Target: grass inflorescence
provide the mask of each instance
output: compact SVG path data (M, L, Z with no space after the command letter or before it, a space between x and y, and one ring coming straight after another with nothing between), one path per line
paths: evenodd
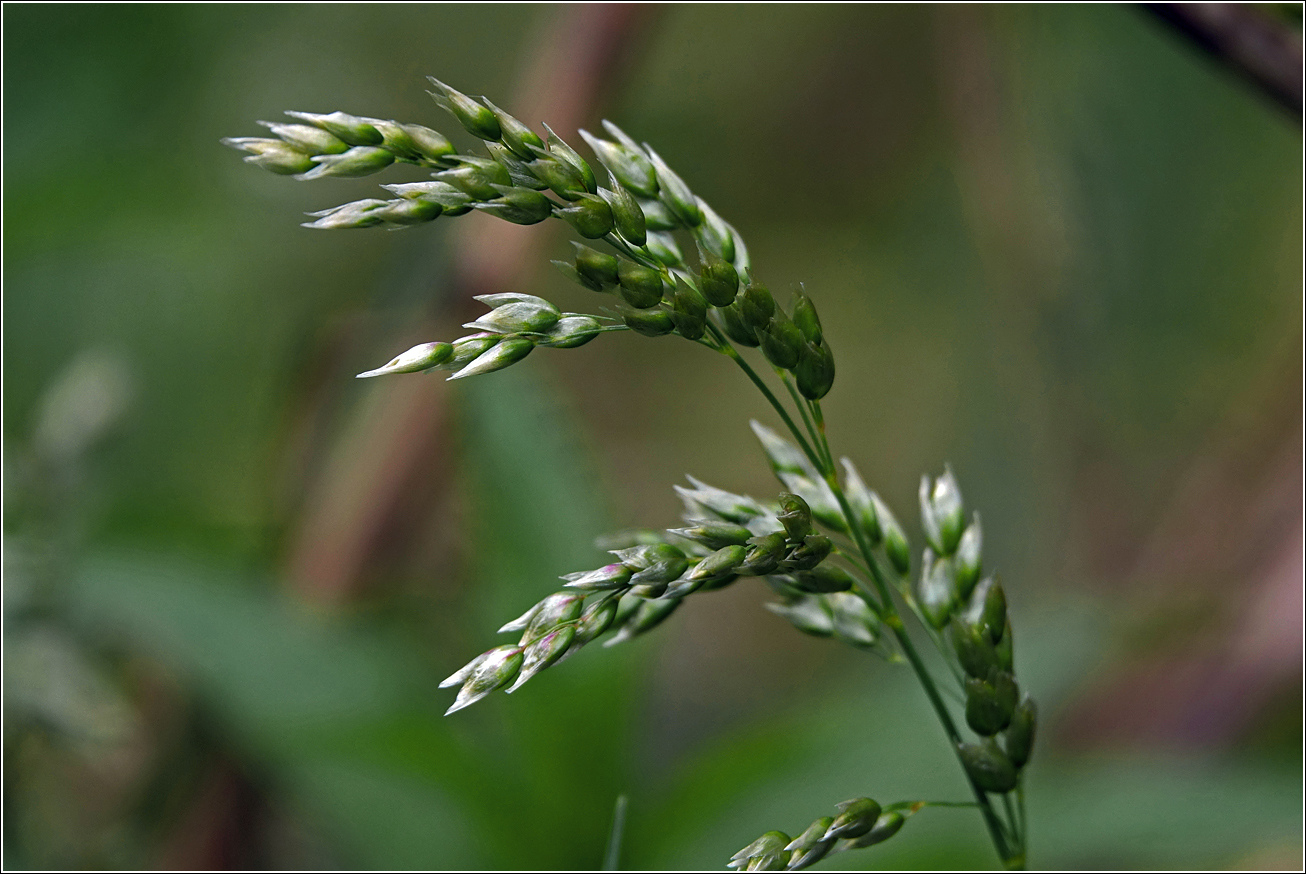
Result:
M834 462L820 401L834 388L835 360L814 301L802 290L784 307L758 277L743 238L652 149L605 120L606 138L579 131L598 163L592 164L545 124L543 136L484 97L475 99L431 77L435 102L485 145L486 155L460 155L446 136L423 125L346 114L289 112L292 123L259 122L274 136L225 139L252 164L302 181L373 175L398 162L431 169L431 181L384 185L391 197L359 200L310 214L310 229L407 228L480 211L523 226L560 218L580 237L570 257L552 262L568 279L606 299L601 313L570 313L537 296L505 292L477 297L490 311L462 327L472 332L452 340L421 343L358 377L448 371L451 379L487 374L523 361L537 347L575 349L610 331L631 331L648 337L678 336L729 357L760 391L789 431L787 437L753 422L764 452L785 491L769 504L695 481L676 488L685 506L681 528L624 532L603 540L614 562L564 576L561 587L499 630L520 638L482 653L441 683L459 688L449 714L500 690L512 691L596 640L612 645L654 630L691 596L757 576L777 598L765 606L805 634L827 637L911 668L925 692L973 791L974 802L878 802L866 797L844 802L794 837L771 830L734 855L728 866L751 871L807 868L832 853L870 847L894 837L913 813L930 806L972 806L979 810L1003 865L1020 868L1026 855L1023 774L1032 750L1038 711L1015 679L1013 635L1002 584L984 568L979 514L968 518L953 471L921 481L920 506L924 543L914 578L909 537L884 500L867 487L849 458ZM961 721L954 715L907 632L898 604L918 620L950 670L942 689L964 705ZM782 387L780 395L744 355L754 348ZM959 720L976 736L964 739Z

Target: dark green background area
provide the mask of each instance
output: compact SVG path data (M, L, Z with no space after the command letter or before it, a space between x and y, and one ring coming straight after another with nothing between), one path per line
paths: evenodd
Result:
M676 524L683 473L765 499L778 492L746 423L771 414L742 378L699 346L617 333L574 351L543 350L511 370L457 384L448 457L458 494L426 525L457 552L375 569L365 598L343 610L308 609L287 592L284 561L315 476L376 387L351 375L383 363L423 312L449 321L454 224L491 225L480 213L399 232L314 232L297 227L305 212L377 194L376 183L421 179L411 166L375 178L298 183L247 167L219 138L256 134L285 109L346 112L425 123L473 145L423 92L428 74L509 108L523 63L561 9L549 6L6 6L4 10L4 400L6 647L32 627L50 628L136 703L144 675L162 675L195 738L146 744L166 791L139 785L96 806L104 749L29 738L6 699L6 866L152 866L199 785L187 772L228 761L257 792L260 845L249 864L275 867L584 868L599 864L616 795L630 796L626 866L712 868L767 829L797 832L845 798L962 798L966 789L923 699L903 668L798 635L765 610L757 583L695 598L655 634L615 649L594 647L522 688L444 720L451 695L434 687L567 572L599 563L591 540L606 529ZM985 565L1000 569L1013 609L1022 684L1040 699L1047 728L1028 776L1034 867L1249 867L1301 862L1300 698L1290 695L1250 722L1269 729L1209 743L1095 743L1064 724L1091 685L1166 636L1181 646L1211 633L1210 602L1167 610L1163 572L1127 570L1199 454L1264 430L1301 367L1302 146L1300 124L1139 11L1124 7L702 6L653 9L626 50L601 112L656 150L747 239L756 270L780 296L801 282L818 306L840 369L825 407L835 454L850 456L919 542L917 478L950 462L985 527ZM49 472L35 431L52 388L77 360L108 361L131 385L123 415L71 473ZM884 848L832 858L821 867L989 867L994 858L973 812L925 811ZM528 291L580 312L600 305L542 263ZM564 234L546 224L548 258L568 257Z

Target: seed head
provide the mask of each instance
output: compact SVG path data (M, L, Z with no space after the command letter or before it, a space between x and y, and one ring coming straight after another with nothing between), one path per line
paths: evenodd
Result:
M303 124L290 124L259 121L258 124L267 128L276 136L295 149L310 155L333 154L348 151L349 145L331 133L316 126Z
M356 378L367 378L395 373L407 373L423 371L444 364L452 358L454 352L452 344L441 342L429 342L415 346L396 357L382 367L358 374Z
M631 580L632 570L622 563L617 562L592 571L565 575L562 579L567 580L567 587L588 591L599 591L626 588Z
M824 479L802 474L785 471L777 471L777 476L790 492L801 496L809 505L813 518L824 526L841 533L847 533L847 524L832 491Z
M814 477L816 473L810 462L797 446L783 438L773 430L754 420L750 420L750 426L759 440L775 474L792 473ZM781 495L781 506L784 507L784 495Z
M462 686L453 705L447 710L445 715L451 714L481 700L491 692L510 683L517 674L523 660L522 647L506 645L491 650L483 654L462 670L444 681L442 687L459 682L454 678L464 677Z
M954 617L950 624L950 633L955 653L964 672L971 677L981 679L987 678L991 671L1001 667L995 648L988 636L978 625L968 622L962 617Z
M928 476L922 476L919 495L922 517L922 522L927 541L940 555L952 555L956 550L965 524L962 500L957 484L949 466L932 484Z
M764 606L772 612L785 618L801 632L818 637L830 637L834 632L832 612L825 598L818 596L801 596L785 603L769 603Z
M646 142L642 147L655 168L659 191L659 197L677 219L686 227L694 228L702 223L703 217L696 198L684 182L656 153Z
M960 538L954 560L956 565L957 576L956 583L960 602L965 603L972 592L978 580L981 568L982 532L978 513L974 513L974 521L965 529Z
M380 146L384 140L383 135L372 125L363 119L339 111L327 114L320 114L292 111L286 111L285 115L299 119L330 133L347 144L353 146Z
M805 293L800 291L796 293L793 310L793 322L799 329L806 341L815 345L821 345L823 338L823 334L819 318L813 303Z
M432 163L441 163L456 152L452 143L440 133L427 127L417 124L406 123L400 125L407 133L418 156Z
M1014 649L1010 617L1008 617L1001 639L994 646L997 659L997 665L999 669L1009 672L1014 672Z
M492 158L506 170L513 186L538 191L548 188L547 184L540 180L531 170L527 163L523 161L504 145L491 142L485 145Z
M500 191L494 186L507 186L512 183L506 167L494 160L472 156L457 156L458 164L450 169L433 174L435 179L449 184L478 201L492 200L500 195Z
M812 516L810 508L806 501L798 495L783 492L779 497L779 505L780 511L777 516L791 542L800 542L812 532ZM763 427L753 421L755 431Z
M993 738L987 738L979 743L961 743L958 748L963 765L968 774L975 784L985 791L1003 794L1015 788L1017 783L1017 774L1014 765Z
M723 330L732 341L746 347L757 347L759 342L753 329L749 327L742 314L742 300L736 300L734 303L719 310Z
M797 589L808 593L823 594L848 591L854 587L855 581L847 571L836 565L827 563L818 565L810 570L800 571L794 575Z
M748 871L762 871L785 870L792 854L785 848L792 839L782 831L769 831L749 845L736 853L728 864L728 867Z
M278 139L247 137L223 138L221 141L224 145L251 153L243 160L279 175L289 175L302 174L313 168L314 164L310 156L290 144Z
M677 276L672 301L671 318L682 337L691 340L697 340L703 336L706 326L707 305L699 292Z
M655 306L662 300L664 288L660 272L656 270L625 259L619 259L617 274L620 285L620 294L627 304L636 309L647 309Z
M731 229L711 207L699 197L695 200L705 220L697 229L696 238L702 248L712 255L728 262L733 262L736 253L734 235Z
M584 315L570 315L562 318L550 329L538 344L555 348L576 348L589 342L600 334L603 326L596 318Z
M537 638L551 631L558 625L571 622L580 616L585 594L572 591L561 591L550 595L538 603L537 607L531 615L520 642L524 645Z
M684 257L673 234L666 231L648 231L645 248L658 261L666 267L678 267L684 263Z
M815 345L809 342L802 345L794 373L799 392L808 400L820 400L831 390L835 375L834 359L828 344Z
M787 550L786 537L781 531L754 537L747 542L750 548L740 569L742 573L760 576L768 574L777 569Z
M826 536L819 534L809 534L786 557L783 564L786 570L806 571L814 569L829 556L833 549L833 542Z
M559 196L568 201L578 200L588 191L585 181L580 172L571 164L543 148L532 147L531 151L536 157L525 165L530 173L543 182Z
M637 198L637 203L645 217L646 229L650 231L656 231L675 230L680 226L678 221L661 201L656 199L643 199Z
M502 130L499 121L494 112L470 97L446 85L433 77L427 76L436 90L429 93L436 103L451 114L470 133L483 140L497 141L501 138Z
M609 188L600 188L598 192L610 206L613 214L615 228L622 237L632 245L637 247L645 245L647 238L647 225L645 216L636 198L609 171Z
M560 319L560 312L551 302L534 296L512 293L496 295L482 295L474 298L493 307L491 311L473 322L465 324L466 328L500 333L543 332L553 327Z
M909 572L910 566L909 546L904 532L889 508L879 497L877 493L871 491L870 496L883 538L885 553L899 574L905 576Z
M880 638L880 622L876 615L862 598L848 592L837 592L823 596L833 616L833 629L836 636L842 641L855 647L864 648L873 648Z
M612 211L604 199L596 195L581 194L571 206L556 209L556 214L572 225L581 236L590 239L600 238L611 232L614 226Z
M596 639L608 630L615 620L618 610L619 599L615 597L595 602L587 606L579 622L575 625L576 635L572 643L571 652L575 651L580 647Z
M658 190L656 172L652 164L632 140L630 146L598 138L582 129L580 134L601 162L625 188L644 198L656 197ZM616 125L611 125L608 130L613 131ZM610 122L604 122L605 126L609 126Z
M805 344L800 331L780 308L776 307L772 317L763 330L756 332L763 353L774 366L784 369L792 369L796 366Z
M700 264L699 287L708 302L715 307L728 307L735 301L739 284L738 274L733 265L727 261L709 254Z
M996 578L988 578L983 586L983 599L979 611L979 626L995 644L1001 639L1007 623L1007 611L1005 593ZM978 586L975 595L981 591Z
M488 98L482 98L482 101L495 117L500 127L500 140L511 152L524 161L531 161L534 157L532 147L541 148L545 145L543 140L528 126L492 103Z
M511 693L521 686L541 670L555 663L564 656L575 638L576 630L574 626L569 625L544 634L526 647L523 652L523 659L515 683L506 689L506 693Z
M748 528L729 522L703 520L690 527L674 529L668 529L669 533L692 540L714 550L733 545L743 545L752 535Z
M552 215L553 203L542 194L525 188L493 185L500 196L492 200L472 204L475 208L516 224L531 225L544 221Z
M434 220L443 210L437 203L420 200L394 200L366 199L311 213L316 219L301 226L316 229L355 229L380 226L402 227Z
M432 221L443 213L443 209L438 203L423 199L415 199L409 200L400 199L391 202L389 207L384 212L384 221L398 227L402 227L426 223Z
M843 486L845 494L854 513L855 520L872 545L877 545L883 537L871 494L850 460L846 457L841 459L844 470L844 479Z
M1016 687L1009 674L1000 674L994 671L993 677L1006 677L1007 681L1004 687L1004 694L1000 695L995 685L987 681L968 677L965 682L965 715L967 723L973 731L982 736L992 736L1008 726L1015 704L1014 700L1008 702Z
M1029 760L1034 742L1037 722L1037 709L1034 701L1027 694L1014 711L1008 728L1004 736L1006 754L1014 767L1018 769L1023 768Z
M829 853L837 838L826 838L825 834L833 823L833 817L826 816L816 820L801 834L787 845L784 849L791 852L791 858L788 864L788 870L798 870L807 868L823 858Z
M453 340L454 353L452 358L441 369L458 370L465 366L498 343L501 339L501 335L491 332L481 332Z
M746 325L755 332L761 332L766 328L776 310L776 305L773 297L766 287L758 283L751 283L744 291L739 302L739 311Z
M382 141L379 145L392 153L397 157L415 161L422 157L417 145L407 128L396 121L366 117L361 119L376 128L382 135Z
M585 190L592 194L598 194L597 181L592 169L587 162L546 124L543 124L548 134L547 142L549 151L560 159L573 167L579 175Z
M635 309L623 304L617 307L618 312L621 316L625 325L639 334L652 337L668 334L675 330L675 324L668 309L661 307L646 309Z
M618 259L614 256L599 251L578 242L572 242L575 249L575 270L588 283L587 287L600 291L611 288L618 283Z
M685 578L696 581L704 581L716 579L735 573L739 566L744 562L747 550L744 545L726 545L706 557L686 573Z
M521 360L531 352L535 344L530 338L519 336L508 336L481 354L448 378L450 380L488 373L503 369Z
M620 624L619 630L608 640L604 643L605 647L613 646L647 632L661 623L682 603L682 599L676 598L655 600L635 599L637 605L622 622L620 605L614 625Z
M891 811L881 814L870 831L860 837L840 841L834 852L840 852L845 850L866 848L883 842L894 836L905 825L906 817L898 811Z
M824 835L824 839L841 838L854 838L865 834L871 830L880 814L881 806L871 798L859 798L839 803L836 807L842 812L831 822Z
M694 488L689 489L676 485L675 490L685 504L686 516L690 521L713 517L741 525L747 525L757 517L765 515L765 509L752 497L737 495L711 486L691 476L686 476L688 480Z
M653 585L667 583L680 577L688 567L688 561L683 551L669 544L662 543L654 545L636 547L630 550L620 550L614 551L626 566L635 571L630 581L634 585Z
M443 207L445 215L456 216L469 211L474 201L472 197L449 183L440 181L391 184L381 186L404 199L423 199L438 203Z
M918 588L918 600L924 616L934 628L940 629L947 625L956 607L956 595L955 566L950 558L943 556L936 556L928 546L924 552L920 582Z

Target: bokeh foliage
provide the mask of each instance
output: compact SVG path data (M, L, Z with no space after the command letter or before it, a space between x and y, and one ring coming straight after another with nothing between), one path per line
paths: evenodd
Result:
M614 797L632 798L624 862L633 867L714 867L766 828L794 828L845 797L960 797L964 787L919 693L899 671L791 634L744 585L692 605L647 640L581 655L521 690L445 720L437 681L490 642L489 631L593 559L592 537L613 527L675 523L674 483L685 471L763 497L776 492L745 423L765 411L743 383L704 351L620 335L461 385L450 397L452 493L429 524L449 553L379 568L356 606L324 613L286 594L286 547L332 449L373 389L349 377L389 358L407 323L449 310L451 222L400 233L314 233L296 227L301 213L372 194L374 179L296 184L254 171L217 143L289 108L392 116L455 131L422 91L426 73L511 107L522 60L560 8L500 6L27 6L5 7L4 367L6 657L30 640L29 677L6 674L5 864L133 867L157 862L215 762L230 762L262 800L253 865L294 866L591 868L601 859ZM1013 601L1021 669L1055 723L1095 673L1126 656L1132 597L1098 585L1089 546L1105 537L1122 556L1137 550L1192 456L1259 399L1276 372L1301 366L1301 128L1130 8L685 7L650 18L603 112L651 144L742 232L773 289L801 282L818 302L841 370L826 407L834 444L909 521L917 475L951 460ZM1277 746L1082 748L1046 733L1029 779L1033 865L1209 867L1300 852L1300 723ZM88 359L131 383L121 414L103 439L72 459L49 450L49 391ZM965 811L923 813L889 846L824 863L887 868L990 865L980 823ZM60 700L51 667L70 663L87 707L136 709L115 737L79 737L40 706L15 706L12 689L28 682L35 702ZM1108 519L1082 513L1085 460L1108 465L1118 483ZM592 302L543 266L530 289L574 310Z

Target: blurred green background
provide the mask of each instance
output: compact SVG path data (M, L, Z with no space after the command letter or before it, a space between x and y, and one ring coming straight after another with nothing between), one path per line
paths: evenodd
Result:
M964 798L964 781L907 671L799 634L765 610L757 583L696 597L655 633L612 650L590 649L522 689L446 719L438 681L497 640L492 630L556 587L557 574L596 565L595 535L625 526L673 527L683 473L766 499L777 492L746 423L771 414L739 375L698 346L621 334L450 387L432 376L353 381L416 340L453 338L497 254L536 245L512 286L584 311L595 301L547 267L571 251L555 223L512 233L482 214L400 232L313 232L297 227L303 212L373 195L376 182L421 179L412 167L375 179L299 183L254 170L217 142L291 109L347 112L426 123L472 145L423 92L427 73L539 123L538 108L574 100L572 128L608 117L651 144L747 238L757 272L777 291L803 284L819 306L840 372L826 407L835 453L850 455L919 541L914 494L919 475L952 463L1012 602L1020 676L1044 714L1028 792L1033 867L1301 867L1302 192L1300 123L1139 10L1115 6L6 6L4 10L4 862L7 867L596 868L619 793L630 797L623 867L715 868L766 829L795 832L845 798ZM820 867L990 867L996 861L973 811L926 810L884 847L832 858Z

